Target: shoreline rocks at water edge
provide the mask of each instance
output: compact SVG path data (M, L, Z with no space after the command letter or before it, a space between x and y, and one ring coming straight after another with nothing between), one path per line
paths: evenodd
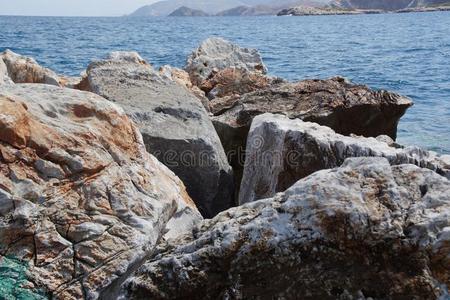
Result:
M67 78L40 66L32 59L7 51L0 55L0 289L7 299L246 299L263 298L304 299L447 299L450 285L449 259L450 247L450 157L414 147L403 147L395 142L398 122L412 104L411 99L388 91L377 91L339 77L293 82L270 76L257 50L238 46L220 38L212 38L203 42L188 58L184 70L168 66L156 70L136 52L113 52L103 60L91 62L82 78Z

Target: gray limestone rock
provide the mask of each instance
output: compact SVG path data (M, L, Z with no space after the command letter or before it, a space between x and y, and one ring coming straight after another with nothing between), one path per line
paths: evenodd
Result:
M450 156L440 156L433 152L423 150L416 147L396 148L374 138L344 136L336 133L331 129L327 127L297 119L292 120L283 115L263 114L254 118L249 134L247 144L247 155L240 192L239 200L241 204L274 196L278 192L284 191L300 179L320 170L338 167L349 157L385 157L392 165L405 164L413 164L432 170L441 175L450 179Z
M198 85L204 80L208 78L214 71L218 71L232 67L238 68L253 72L265 74L267 70L257 49L243 48L219 37L211 37L202 42L200 46L188 57L185 69L190 75L193 83Z
M147 150L177 174L184 182L191 196L204 216L211 217L224 210L234 205L234 179L222 146L206 111L202 105L201 101L184 87L156 71L135 52L117 52L111 54L107 59L90 64L87 70L86 85L89 90L102 96L120 105L137 125L142 133Z
M201 223L190 233L164 246L123 284L122 297L129 299L349 299L447 299L450 285L449 267L450 223L450 181L430 170L411 165L391 166L386 158L350 158L339 168L320 171L296 183L286 191L271 198L250 203L229 210Z

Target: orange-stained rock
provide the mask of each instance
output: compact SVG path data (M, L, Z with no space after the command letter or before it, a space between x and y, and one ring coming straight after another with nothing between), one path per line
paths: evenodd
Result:
M283 81L277 78L273 78L257 72L251 72L245 69L236 68L232 67L221 70L217 72L213 72L210 76L200 84L200 88L206 93L209 99L219 98L229 96L237 96L266 88L273 84L281 83Z
M13 82L18 83L42 83L54 85L58 86L63 85L63 80L54 72L49 69L45 68L41 66L32 58L20 55L13 52L9 50L7 50L0 54L0 65L3 63L7 71L8 76ZM1 73L2 66L0 66L0 75ZM1 77L0 80L1 83Z
M146 152L140 133L120 107L94 94L47 85L13 84L2 86L0 93L0 267L3 256L22 260L28 268L26 282L18 282L18 286L31 289L37 287L48 296L57 299L93 299L115 295L114 282L119 281L152 251L157 242L169 231L174 238L202 218L186 192L183 183L167 168ZM170 219L172 223L165 229Z

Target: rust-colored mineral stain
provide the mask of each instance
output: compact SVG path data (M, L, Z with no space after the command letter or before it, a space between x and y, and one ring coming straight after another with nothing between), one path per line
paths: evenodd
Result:
M89 118L94 116L95 114L94 110L90 107L83 105L78 104L73 106L72 110L74 114L77 118Z
M30 121L29 114L21 103L12 100L6 97L0 97L0 140L16 148L20 149L26 147L28 140L30 136Z

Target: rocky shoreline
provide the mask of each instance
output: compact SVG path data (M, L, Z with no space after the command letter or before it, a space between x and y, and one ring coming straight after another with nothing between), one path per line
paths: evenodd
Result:
M209 38L191 53L183 70L166 65L157 70L135 52L113 52L108 57L90 64L81 78L67 78L41 66L32 59L7 51L0 54L0 290L6 299L398 299L447 299L450 283L450 157L415 147L404 147L395 143L398 122L413 103L408 97L352 83L341 77L293 82L270 76L257 50L241 47L220 38Z
M398 10L390 11L378 9L347 9L336 7L311 7L300 6L284 9L277 13L277 16L303 16L326 15L351 15L374 14L397 13L429 12L450 11L450 6L423 7L406 8Z

